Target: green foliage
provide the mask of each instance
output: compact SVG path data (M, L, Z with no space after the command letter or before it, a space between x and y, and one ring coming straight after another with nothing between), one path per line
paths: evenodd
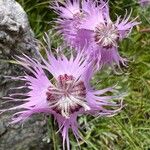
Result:
M52 28L52 22L53 18L57 17L56 16L52 11L49 6L50 6L49 3L50 5L50 0L17 0L17 2L18 2L22 5L28 16L30 24L37 38L40 39L43 37L44 33L45 32Z
M111 7L110 9L111 15L115 20L116 16L113 14L117 13L123 17L125 13L125 9L130 10L132 7L133 12L132 16L134 17L139 16L138 21L143 22L136 28L135 28L129 38L120 43L120 47L119 50L121 54L129 60L127 68L123 68L123 73L119 75L114 74L111 69L104 70L98 73L92 83L97 83L98 79L102 81L95 86L98 88L105 87L115 85L117 84L116 88L118 89L121 94L125 95L124 102L125 106L122 112L114 117L110 118L95 118L88 116L82 116L79 120L81 127L81 133L84 138L84 141L80 141L79 144L81 146L81 150L146 150L150 149L150 119L149 121L150 113L150 45L150 32L143 32L142 29L146 29L150 27L150 17L149 12L150 8L141 8L135 0L115 0L110 1ZM33 29L37 38L41 39L44 32L48 31L52 26L48 23L53 20L56 15L49 8L49 0L17 0L24 8L28 15L31 26ZM70 139L72 146L72 150L78 149L78 145L72 135ZM58 148L61 144L59 141Z

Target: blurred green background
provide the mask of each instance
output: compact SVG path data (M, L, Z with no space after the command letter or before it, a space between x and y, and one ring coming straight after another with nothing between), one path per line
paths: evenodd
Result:
M132 19L139 15L138 21L142 22L139 26L135 27L131 33L128 39L126 39L122 42L120 44L119 52L125 57L129 60L127 68L123 68L123 73L119 75L114 74L110 69L103 70L96 75L94 81L93 79L93 84L100 80L102 81L95 87L100 88L111 86L117 84L117 87L116 87L121 94L125 94L124 102L126 105L122 112L115 116L111 118L95 118L88 116L80 117L79 122L82 128L81 134L83 135L85 141L80 141L81 150L150 150L150 84L150 32L144 32L143 29L150 29L150 7L144 8L139 6L136 0L110 0L110 10L113 21L116 19L116 14L124 16L126 9L130 12L132 8L133 12L132 15ZM24 8L28 15L30 24L34 32L37 39L42 40L42 36L43 36L45 31L46 32L52 28L52 21L57 17L49 7L50 0L17 0ZM75 139L74 139L73 135L70 135L70 139L72 147L71 149L75 150L79 149ZM51 149L61 149L61 143L58 139L59 134L54 136L56 136L55 141L56 139L57 146ZM53 132L49 129L50 134Z

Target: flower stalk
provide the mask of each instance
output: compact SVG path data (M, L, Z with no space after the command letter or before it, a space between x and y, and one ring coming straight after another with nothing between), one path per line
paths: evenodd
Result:
M52 150L58 150L59 148L58 149L59 143L59 138L58 134L56 130L56 126L58 126L56 124L53 116L47 116L47 123L48 135L49 137L47 138L50 138L52 142L52 147L50 147L54 149Z

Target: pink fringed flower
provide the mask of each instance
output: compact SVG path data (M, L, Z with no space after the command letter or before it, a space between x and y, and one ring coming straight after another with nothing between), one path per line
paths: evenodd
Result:
M63 55L54 55L46 51L47 59L44 59L41 55L42 63L35 59L32 59L25 55L17 58L18 63L29 71L24 76L18 77L12 77L12 79L22 81L26 84L21 87L17 87L16 89L26 88L29 90L25 93L17 93L11 94L9 98L13 101L24 101L24 103L12 108L8 109L4 111L13 110L19 110L14 115L12 123L23 122L34 114L41 113L49 114L53 115L58 123L60 131L63 137L63 148L65 148L65 141L67 142L67 146L68 150L69 150L69 142L68 131L70 127L77 139L79 137L77 120L78 115L87 114L103 116L108 116L113 115L121 109L122 105L112 100L112 99L116 97L110 96L103 96L107 92L113 92L113 88L108 88L101 90L95 90L90 87L90 80L93 73L92 69L87 61L84 56L82 52L78 53L75 58L71 55L69 59ZM21 99L16 98L21 95L26 96ZM115 110L116 106L118 109Z
M124 65L125 58L124 60L119 54L118 51L118 42L122 40L128 36L132 29L135 25L139 24L140 23L134 21L136 20L129 21L131 14L127 17L127 13L121 21L120 17L118 17L116 21L112 23L112 21L109 14L109 8L108 3L107 3L102 0L98 2L97 2L93 0L83 0L80 7L80 0L74 1L72 4L71 0L67 0L65 4L61 6L57 4L54 8L57 12L58 13L60 18L56 21L59 25L59 30L65 38L68 44L72 46L77 48L78 51L80 46L81 50L83 47L87 47L86 52L92 56L92 59L95 59L97 65L102 66L105 64L110 64L111 66L114 62L119 66L120 62ZM75 8L74 9L70 9L70 5L71 6L73 6L71 8ZM75 23L78 25L71 25ZM66 13L67 11L67 15L63 15ZM78 16L78 19L76 19L76 16ZM66 16L70 16L71 17L66 17Z

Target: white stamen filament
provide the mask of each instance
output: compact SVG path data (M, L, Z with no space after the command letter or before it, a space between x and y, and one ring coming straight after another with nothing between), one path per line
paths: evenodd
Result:
M119 36L119 33L117 29L114 24L110 23L108 24L100 24L96 27L95 32L95 42L100 45L104 47L108 47L108 48L113 46L117 47L118 44L117 44Z
M84 111L90 110L90 108L86 103L85 101L78 99L72 96L68 96L70 97L62 97L57 103L58 107L61 109L62 115L63 116L66 118L69 118L70 114L69 110L70 112L70 107L78 106L76 104L80 105L81 106L86 110Z

